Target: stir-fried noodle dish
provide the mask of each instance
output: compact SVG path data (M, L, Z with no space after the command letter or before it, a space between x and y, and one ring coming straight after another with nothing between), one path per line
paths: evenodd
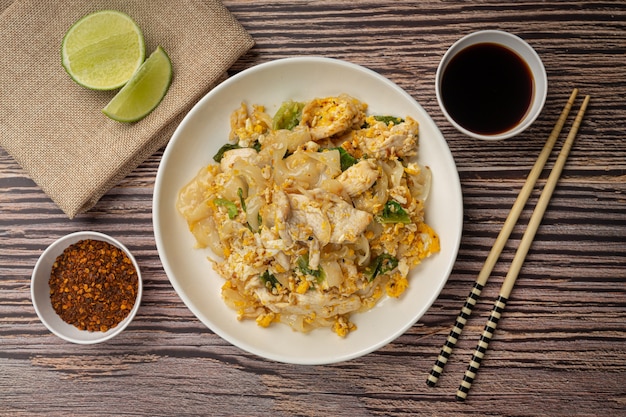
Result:
M215 255L208 258L223 279L222 296L227 305L236 311L239 319L253 319L265 328L275 322L286 323L296 330L306 332L318 327L328 327L342 337L357 328L350 320L351 314L369 310L384 296L399 297L409 285L409 271L427 257L439 251L439 235L424 222L424 202L428 195L431 179L430 169L418 163L418 122L410 117L368 114L367 104L344 94L334 97L317 98L307 102L286 101L272 117L261 105L242 104L230 117L231 131L227 142L214 157L215 162L204 167L178 194L177 209L186 220L199 248L209 247Z

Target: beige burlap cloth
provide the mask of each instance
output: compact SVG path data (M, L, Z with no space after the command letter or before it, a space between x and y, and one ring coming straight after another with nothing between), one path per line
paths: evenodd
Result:
M165 145L188 110L222 78L229 67L253 46L253 40L219 0L88 1L0 0L0 44L3 50L0 56L0 144L21 166L51 199L71 218L93 207L102 196L155 151ZM167 52L173 64L174 76L169 91L159 106L143 120L133 124L123 124L108 119L100 111L116 93L92 91L76 85L60 65L60 49L62 38L69 27L83 15L100 9L114 9L128 13L142 29L146 43L146 57L160 44Z

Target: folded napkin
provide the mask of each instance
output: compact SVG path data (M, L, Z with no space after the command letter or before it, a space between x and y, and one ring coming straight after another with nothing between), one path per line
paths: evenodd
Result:
M39 0L14 1L0 0L0 45L4 46L0 59L0 145L12 156L51 199L71 218L93 207L102 196L149 156L166 144L178 124L190 108L217 83L222 80L228 68L253 46L253 40L219 0L83 1L69 0L57 1ZM109 119L100 112L117 91L91 91L73 83L61 65L60 50L62 39L68 28L83 15L102 9L113 9L127 13L136 21L144 34L147 57L160 44L171 58L174 74L169 91L159 106L144 119L133 124L123 124Z

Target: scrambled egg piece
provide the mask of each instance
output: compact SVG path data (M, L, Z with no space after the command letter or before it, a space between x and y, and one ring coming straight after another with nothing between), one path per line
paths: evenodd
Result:
M318 98L313 100L306 104L302 112L302 124L309 127L312 138L317 140L327 138L345 132L350 129L357 129L365 122L365 112L367 105L345 94L337 97Z

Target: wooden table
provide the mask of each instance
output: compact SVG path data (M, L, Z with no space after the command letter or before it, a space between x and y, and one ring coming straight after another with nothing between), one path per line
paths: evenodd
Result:
M257 416L494 415L523 416L626 415L626 83L626 2L616 0L582 2L496 1L467 2L439 1L274 1L232 0L224 2L256 40L256 47L231 68L231 75L263 62L298 55L325 55L370 67L401 86L421 103L440 127L456 160L464 197L464 231L458 258L445 288L425 316L405 334L381 350L348 362L322 366L303 366L274 363L249 354L219 338L194 317L174 291L161 266L153 237L151 206L154 182L162 151L156 153L102 198L94 209L69 221L3 149L0 153L0 415L224 415ZM30 274L38 257L48 244L66 233L87 229L113 234L133 250L142 268L145 284L143 303L135 320L123 334L102 345L84 346L67 343L48 332L38 319L30 301ZM545 109L532 127L516 138L491 144L460 135L444 118L435 100L434 79L437 64L448 47L459 37L482 28L507 30L527 40L541 56L548 72L549 92ZM455 401L455 393L555 156L554 152L436 388L429 388L424 381L519 191L573 87L592 99L565 169L523 267L509 303L467 401Z

